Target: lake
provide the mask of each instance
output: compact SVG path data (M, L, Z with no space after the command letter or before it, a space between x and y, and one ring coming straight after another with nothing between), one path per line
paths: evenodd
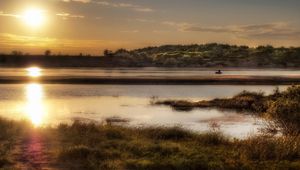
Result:
M214 74L217 69L200 69L194 68L190 69L184 68L177 69L179 68L118 68L114 69L114 68L101 69L93 68L95 69L89 68L82 68L78 69L43 69L43 76L67 76L90 77L168 77L187 76L191 77L198 76L219 76ZM224 69L222 75L233 75L256 76L300 76L300 70L288 69ZM26 69L18 68L0 68L0 77L19 76L26 76L27 74Z
M166 106L154 106L150 104L152 97L163 99L176 99L199 100L228 97L230 97L244 90L255 91L262 91L269 95L277 86L252 86L230 85L74 85L46 84L30 83L28 84L6 84L0 85L0 116L11 119L18 120L23 119L31 121L35 126L45 126L50 125L54 126L60 123L69 123L75 120L88 121L102 123L106 120L113 120L127 126L179 126L200 132L206 131L210 129L210 124L215 122L219 124L221 129L224 133L233 137L242 138L252 134L256 134L260 128L264 126L264 121L252 116L231 111L222 111L215 109L198 109L188 112L178 112ZM280 90L286 88L285 86L280 86Z

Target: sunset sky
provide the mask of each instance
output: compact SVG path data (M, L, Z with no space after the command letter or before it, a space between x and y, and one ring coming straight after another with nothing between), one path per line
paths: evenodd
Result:
M213 42L255 46L259 45L290 46L300 46L300 0L294 0L0 0L0 53L8 53L13 50L18 50L31 53L41 53L47 49L51 49L55 53L77 54L81 52L92 54L99 54L106 48L110 49L125 48L129 49L164 44L177 44L208 43Z

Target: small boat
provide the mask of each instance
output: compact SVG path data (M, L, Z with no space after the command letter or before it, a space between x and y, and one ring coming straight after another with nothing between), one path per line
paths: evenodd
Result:
M222 74L222 72L223 71L219 70L214 73L216 74Z

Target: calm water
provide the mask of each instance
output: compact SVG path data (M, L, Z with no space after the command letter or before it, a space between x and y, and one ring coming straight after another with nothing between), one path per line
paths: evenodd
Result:
M186 69L158 68L154 68L134 69L130 68L116 69L89 69L82 68L78 69L43 69L43 76L78 76L101 77L106 76L113 77L124 77L128 76L139 77L149 77L162 76L166 77L171 76L209 76L207 75L215 76L215 69ZM240 70L234 69L227 69L223 71L223 75L237 75L260 76L300 76L300 70L278 69L238 69ZM26 76L27 74L25 69L8 68L2 68L0 71L0 76Z
M218 97L230 97L244 90L257 91L262 91L266 93L271 93L275 88L275 86L237 86L215 85L196 85L198 86L178 85L166 86L158 85L136 85L138 86L128 85L45 85L31 83L33 84L4 85L0 85L0 116L12 119L27 119L37 126L50 125L56 125L63 122L67 123L77 119L90 121L103 122L108 118L114 118L129 120L125 124L131 126L152 126L157 125L170 126L179 125L186 128L198 131L208 131L210 122L216 122L220 125L223 132L234 137L244 137L248 135L256 133L262 125L262 121L254 117L243 114L239 114L235 112L221 111L214 109L197 109L190 112L177 112L166 106L154 106L150 104L151 98L154 96L160 99L184 99L193 100L212 99ZM282 86L279 88L283 89L286 87Z

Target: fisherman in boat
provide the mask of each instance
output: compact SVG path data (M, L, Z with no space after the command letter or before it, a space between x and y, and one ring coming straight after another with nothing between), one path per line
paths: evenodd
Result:
M219 70L214 73L216 74L222 74L222 72L223 71Z

